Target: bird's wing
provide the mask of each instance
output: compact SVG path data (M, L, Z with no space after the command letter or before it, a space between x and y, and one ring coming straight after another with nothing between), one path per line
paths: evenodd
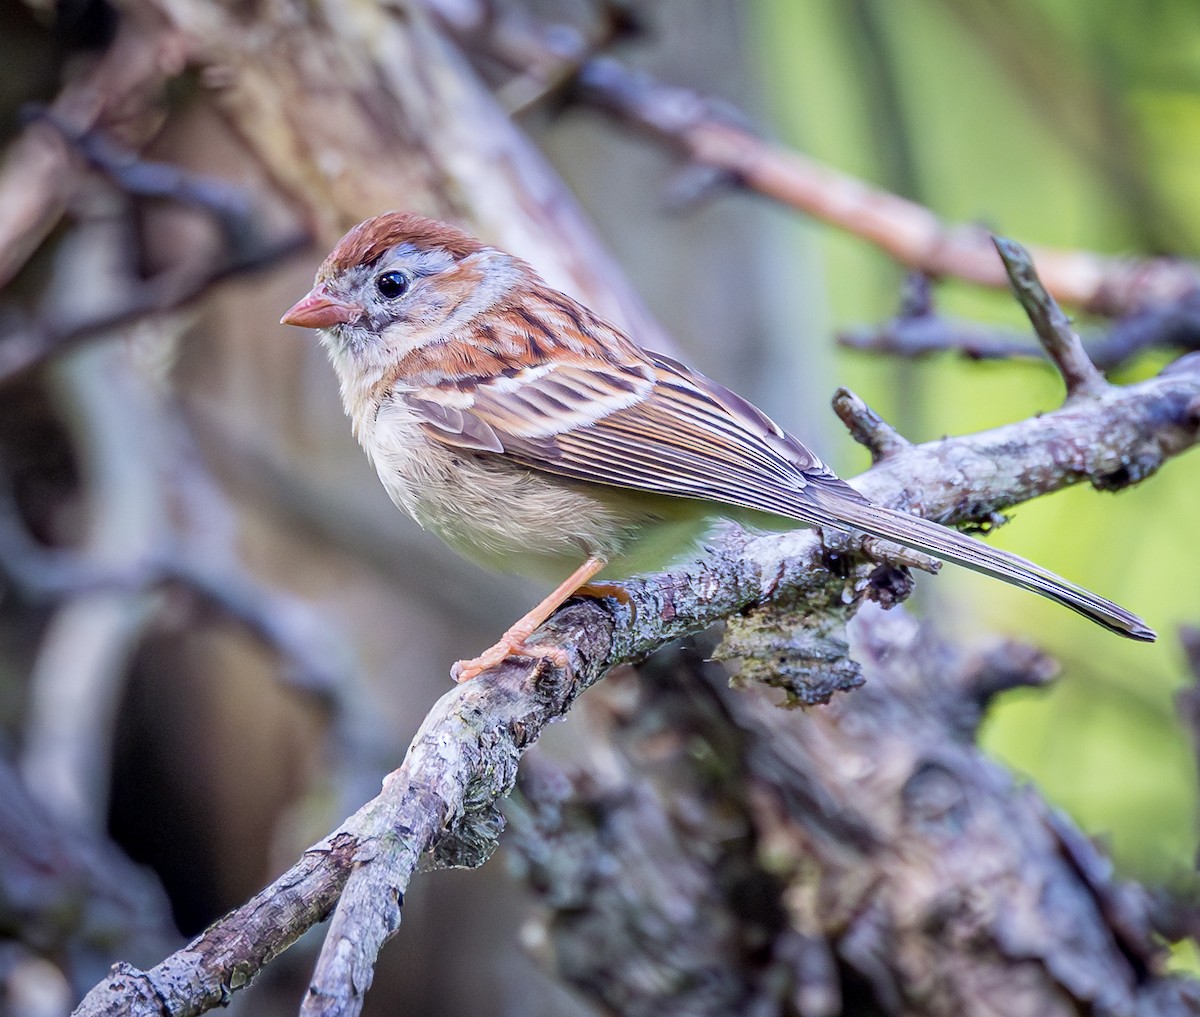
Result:
M863 502L856 491L841 482L818 457L741 396L663 356L648 353L645 360L612 363L589 358L548 362L500 376L421 387L400 396L419 417L428 436L444 444L507 457L525 466L578 480L725 503L820 524L837 524L805 491L814 480L830 493Z
M819 525L855 529L932 554L1039 593L1120 634L1139 640L1153 640L1156 634L1133 614L1019 557L922 518L875 506L831 473L815 455L738 395L660 355L648 354L643 362L553 361L488 379L419 388L403 396L429 436L449 445L509 458L526 466L573 479L740 506Z

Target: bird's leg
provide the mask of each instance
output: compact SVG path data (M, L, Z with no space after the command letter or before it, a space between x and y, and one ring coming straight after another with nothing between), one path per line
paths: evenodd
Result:
M526 645L526 640L563 603L591 578L604 568L607 562L599 557L591 556L540 603L511 626L497 643L476 658L459 661L451 668L451 676L460 683L470 680L484 671L496 666L511 655L531 657L548 657L561 667L567 666L566 654L561 648L548 645Z

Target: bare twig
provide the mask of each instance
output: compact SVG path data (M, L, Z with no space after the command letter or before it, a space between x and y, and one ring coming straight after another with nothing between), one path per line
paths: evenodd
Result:
M109 590L84 594L59 605L46 629L30 679L29 702L21 770L40 803L59 818L99 826L105 816L111 737L130 656L155 608L152 594ZM130 366L124 346L111 342L82 347L53 363L45 376L48 391L73 446L87 492L86 527L80 543L97 566L118 566L141 557L167 537L169 512L160 492L156 458L144 454L155 430L154 398ZM69 237L61 247L51 290L71 288L71 296L83 313L106 302L103 270L123 235L114 220L97 217Z
M950 350L972 360L1046 359L1044 345L1027 340L1022 333L986 326L970 321L948 317L931 311L913 315L901 313L881 325L859 327L842 330L837 337L838 343L846 348L917 359ZM1191 296L1174 303L1148 308L1116 321L1106 328L1085 333L1083 344L1085 355L1101 371L1107 372L1121 367L1144 351L1158 349L1178 354L1200 349L1200 301Z
M191 173L167 164L145 161L93 130L81 131L53 111L36 112L34 121L54 126L96 169L103 171L127 196L165 198L206 211L220 227L225 243L214 255L164 272L147 280L133 275L108 281L109 290L122 296L86 314L69 314L56 321L28 319L11 312L0 326L0 385L10 382L75 343L153 315L178 310L206 293L212 286L229 277L265 268L308 245L311 238L304 232L293 232L281 237L265 235L257 208L249 193L222 180Z
M868 583L866 565L843 579L824 570L821 543L810 533L796 532L758 537L729 533L712 556L699 563L627 584L633 610L607 602L575 601L554 615L540 638L566 648L573 666L565 676L542 662L507 662L482 678L447 693L429 715L399 771L389 778L382 793L254 900L222 919L182 951L146 973L123 968L89 993L75 1014L164 1014L188 1015L213 1007L332 907L354 867L375 867L378 875L355 878L364 895L344 899L346 909L370 908L372 933L360 945L338 934L319 963L314 990L337 1014L357 1014L362 995L354 986L370 976L378 943L399 925L401 898L418 860L431 849L435 861L477 865L489 855L500 829L495 804L511 788L517 761L547 722L567 711L575 697L617 663L642 657L663 643L754 604L788 595L814 613L844 604L845 583L862 590ZM859 478L857 486L877 503L919 508L928 516L952 522L1085 479L1101 489L1138 480L1196 442L1200 426L1200 357L1186 357L1156 379L1101 395L998 430L903 449Z
M34 601L53 601L96 593L145 594L167 584L176 584L232 618L285 657L291 667L289 683L309 693L335 700L344 686L352 656L317 610L300 600L265 585L233 566L215 566L173 546L159 547L140 559L108 565L88 560L73 552L45 548L29 539L5 499L0 499L0 574L25 598Z
M1068 397L1099 395L1108 388L1108 383L1088 357L1079 338L1068 319L1041 282L1028 251L1012 240L994 236L993 241L1003 262L1014 292L1029 317L1039 339L1064 379Z
M953 350L970 360L1045 359L1045 348L1040 344L1029 340L1016 331L1007 332L970 321L949 318L934 312L915 315L900 314L881 324L843 329L836 337L839 345L851 349L915 359ZM1094 363L1101 364L1093 346L1087 350Z
M52 109L31 105L23 110L23 119L32 122L43 121L57 129L91 167L103 173L123 194L133 198L159 198L195 208L211 217L219 226L226 246L221 252L221 268L230 272L262 267L278 256L274 251L276 244L263 235L258 204L250 190L219 178L192 172L171 164L145 159L96 128L81 129ZM296 232L290 239L296 246L309 240L306 234Z
M117 39L94 70L69 84L53 105L55 118L79 131L111 127L118 121L123 129L144 141L145 127L139 123L164 82L182 72L187 54L184 38L178 31L148 24L133 16L123 18ZM9 148L0 171L0 287L9 282L59 220L76 182L76 153L59 132L43 122L32 122Z
M484 41L518 73L498 89L497 98L510 114L521 113L561 91L575 76L582 64L620 39L632 34L637 28L630 11L621 5L609 3L602 6L598 25L588 31L564 24L549 25L538 21L516 7L492 12L490 32L482 33ZM439 20L461 34L462 29L441 5L431 0L426 4Z
M832 403L835 412L849 430L853 439L870 451L873 463L877 463L909 447L911 443L885 421L857 395L843 387L836 391Z
M468 30L429 0L425 4L469 48L480 49L523 74L531 67L544 69L534 75L546 87L572 85L576 97L679 149L695 164L710 170L701 188L707 194L715 181L741 185L874 243L899 263L936 278L956 278L997 289L1009 282L984 228L946 225L931 210L762 138L749 125L750 119L731 105L684 88L663 84L647 73L631 70L615 59L597 55L577 31L545 27L531 19L501 15L487 20L484 30L476 18ZM1047 289L1059 301L1097 313L1113 316L1194 297L1200 290L1200 272L1195 264L1170 257L1137 261L1103 257L1090 252L1035 248L1032 252Z
M583 100L676 146L694 161L721 171L742 185L875 244L899 263L939 278L949 277L997 288L1007 285L1008 280L985 229L972 226L946 226L932 211L761 138L724 114L720 105L685 89L663 85L645 73L634 72L610 58L595 58L582 65L576 84ZM1200 287L1200 274L1192 263L1163 258L1137 262L1099 256L1088 252L1035 248L1031 250L1047 289L1060 301L1097 313L1113 315L1193 296Z
M169 271L145 281L130 280L128 299L120 305L83 320L72 321L59 325L11 317L3 324L4 334L0 339L0 385L6 384L22 376L73 345L150 316L182 309L205 294L217 283L230 276L268 265L304 247L310 240L305 236L293 235L271 243L260 252L258 259L234 264L229 263L192 265Z

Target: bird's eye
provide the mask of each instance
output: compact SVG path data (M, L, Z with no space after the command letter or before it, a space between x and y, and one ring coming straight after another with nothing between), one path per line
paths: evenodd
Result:
M409 288L411 284L411 278L401 271L388 271L379 275L375 281L379 293L386 299L394 299L403 295Z

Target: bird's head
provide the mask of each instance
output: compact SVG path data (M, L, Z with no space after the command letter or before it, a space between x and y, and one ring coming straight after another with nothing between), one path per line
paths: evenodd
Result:
M385 367L417 348L453 335L500 300L523 279L524 266L514 258L486 245L455 227L408 212L389 212L362 222L342 238L319 269L313 288L282 317L281 323L317 329L339 371L350 368L366 372Z

